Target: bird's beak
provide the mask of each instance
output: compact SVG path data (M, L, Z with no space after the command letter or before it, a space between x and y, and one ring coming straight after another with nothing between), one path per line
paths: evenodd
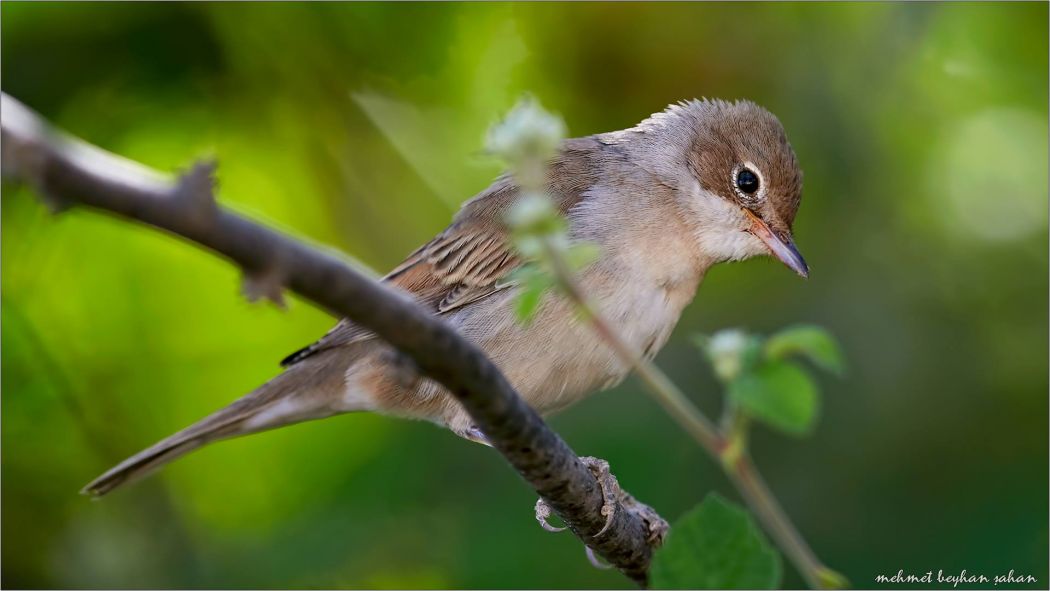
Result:
M789 236L785 238L780 237L755 213L745 208L744 212L750 219L751 225L748 231L761 240L767 247L773 255L791 269L804 278L808 278L808 267L804 259Z

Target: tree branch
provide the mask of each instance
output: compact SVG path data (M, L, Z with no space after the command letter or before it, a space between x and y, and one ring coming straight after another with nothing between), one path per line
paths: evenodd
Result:
M437 317L420 309L409 296L362 275L341 259L216 205L212 184L213 164L198 164L175 181L151 169L119 157L54 130L36 114L4 93L2 97L2 175L30 183L54 210L79 203L149 225L198 244L243 268L250 291L278 300L283 285L338 317L346 317L368 328L413 360L423 373L444 385L462 404L493 445L585 544L635 582L645 586L652 549L648 523L617 501L611 524L605 529L607 518L600 512L605 502L599 483L570 448L516 392L492 362L477 348Z

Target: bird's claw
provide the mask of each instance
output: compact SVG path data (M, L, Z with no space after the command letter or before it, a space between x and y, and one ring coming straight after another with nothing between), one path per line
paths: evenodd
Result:
M606 516L606 521L603 527L594 537L599 537L608 531L612 524L618 500L623 499L629 495L620 487L616 478L611 472L609 463L602 459L589 456L580 457L581 462L587 467L598 482L602 491L604 503L600 511L601 515Z
M592 537L596 538L606 533L612 525L617 505L640 518L647 528L647 541L654 546L660 546L669 528L668 523L652 508L638 501L620 487L617 480L610 470L609 463L599 458L586 456L579 458L589 470L598 482L603 494L603 505L600 513L607 519L601 530ZM548 520L554 511L543 498L539 498L535 507L535 516L543 529L552 532L561 532L568 528L551 525ZM600 562L590 547L586 546L588 559L596 568L609 568L609 566Z
M604 526L594 537L602 536L611 526L617 505L640 518L647 528L647 541L651 544L657 546L661 545L670 525L651 507L638 501L620 487L617 480L610 470L609 463L599 458L591 457L580 457L582 461L591 471L601 486L605 502L600 513L606 517L606 522Z
M617 498L621 495L627 495L619 486L617 480L611 473L609 463L599 458L585 456L580 458L581 462L587 467L598 482L603 494L603 505L600 512L606 519L605 523L602 528L594 537L602 536L611 526L615 512ZM545 530L552 532L561 532L568 528L552 526L547 520L554 512L544 499L540 498L537 502L535 508L536 519Z
M568 528L551 525L548 520L553 512L551 508L544 499L541 498L537 500L535 507L535 517L543 529L549 532L556 533L566 530Z
M647 542L654 547L660 547L669 529L669 524L653 509L649 506L636 500L631 497L634 505L630 510L638 516L646 526L648 535Z

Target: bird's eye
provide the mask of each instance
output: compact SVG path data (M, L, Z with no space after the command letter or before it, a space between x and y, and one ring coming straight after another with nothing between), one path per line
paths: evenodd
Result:
M759 188L759 178L754 172L746 168L742 168L737 174L736 179L736 185L738 189L747 194L754 194Z

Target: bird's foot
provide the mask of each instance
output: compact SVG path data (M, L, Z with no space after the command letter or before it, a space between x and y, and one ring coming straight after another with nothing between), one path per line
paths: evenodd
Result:
M631 495L624 493L628 500L623 503L625 507L640 518L646 527L647 533L647 542L655 548L661 547L670 525L651 507L634 499Z
M638 501L620 487L616 478L611 472L608 462L599 458L586 456L580 458L598 482L601 488L604 502L600 512L606 519L604 526L594 537L600 536L606 533L612 525L617 505L639 517L647 527L648 541L657 546L661 544L670 525L652 508ZM567 528L550 525L548 520L553 512L551 507L542 498L537 501L535 509L536 519L545 530L553 532L563 531ZM588 559L596 566L600 565L588 546Z
M550 524L548 520L551 516L553 512L551 508L543 498L539 498L536 503L535 508L535 517L543 529L549 532L556 533L567 530L567 527L560 527Z
M606 519L604 526L594 537L599 537L607 531L612 524L618 500L629 495L620 487L616 478L611 472L609 463L602 459L584 455L581 460L598 482L602 491L604 502L600 512Z

